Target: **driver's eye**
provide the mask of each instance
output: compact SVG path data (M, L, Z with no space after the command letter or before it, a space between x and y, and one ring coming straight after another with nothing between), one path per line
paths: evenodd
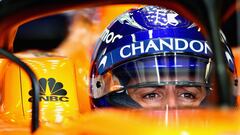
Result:
M191 99L192 100L196 99L196 96L194 94L190 93L189 93L185 92L187 93L182 93L181 92L180 97L187 99Z
M161 96L157 93L147 93L149 94L145 94L143 97L143 99L153 100L160 97Z

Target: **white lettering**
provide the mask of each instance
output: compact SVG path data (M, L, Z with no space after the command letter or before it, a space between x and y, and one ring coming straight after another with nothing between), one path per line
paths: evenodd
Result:
M227 51L225 51L225 55L227 59L228 63L229 64L233 64L234 63L232 57L230 55Z
M131 34L132 40L132 42L136 42L136 38L134 34Z
M204 53L207 54L209 53L207 52L211 52L212 54L212 51L208 44L207 45L207 40L204 44L205 48L204 49Z
M144 42L141 41L140 44L141 45L136 47L135 44L132 44L132 55L135 55L136 54L136 50L139 49L140 49L140 52L141 54L144 53Z
M152 37L153 39L153 30L149 30L148 32L150 40Z
M113 38L112 43L114 42L116 38L121 39L122 37L123 36L118 34Z
M120 39L122 38L122 35L117 34L116 36L114 32L111 32L107 29L105 29L101 36L102 41L108 43L106 44L111 43L112 43L116 40L114 39L118 39L116 38Z
M111 32L107 35L106 42L107 44L111 42L114 36L114 34L115 33Z
M105 41L108 34L109 34L109 30L107 29L105 29L101 36L102 41Z
M188 42L186 40L182 39L180 39L176 38L175 41L175 49L178 50L182 51L187 49L188 47ZM180 47L180 44L183 45L185 45Z
M160 45L160 50L163 50L163 45L168 47L169 49L173 50L173 39L172 38L168 39L170 40L170 43L169 43L165 41L163 40L165 39L159 39Z
M159 51L159 49L156 45L152 40L150 40L145 51L146 52L150 51L148 50L150 49L154 49L155 51Z
M198 52L202 52L204 48L202 43L200 41L196 40L192 40L191 42L190 40L190 47L193 51ZM195 46L195 47L194 48L194 46Z
M127 46L123 46L120 50L120 55L122 58L126 58L130 56L131 56L130 50L128 54L124 54L123 52L125 48L131 48L131 46L129 45L125 45Z
M133 43L130 45L126 45L121 48L120 49L120 56L123 58L125 58L133 56L137 54L138 55L150 52L150 51L155 52L164 52L162 51L170 52L183 51L200 53L211 54L212 52L211 48L208 46L207 42L205 42L198 40L189 40L178 38L166 38L162 39L158 39L146 41L145 42L143 41L135 43Z

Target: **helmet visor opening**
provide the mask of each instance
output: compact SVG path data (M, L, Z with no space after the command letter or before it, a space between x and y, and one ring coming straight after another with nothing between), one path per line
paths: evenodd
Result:
M208 81L212 63L208 59L195 56L186 55L180 54L169 54L167 55L157 55L145 57L133 60L129 62L124 63L114 68L103 75L96 76L96 78L91 82L96 86L96 82L101 83L101 87L96 87L92 95L95 99L103 96L111 92L120 90L125 89L137 87L149 87L170 85L185 86L208 87Z

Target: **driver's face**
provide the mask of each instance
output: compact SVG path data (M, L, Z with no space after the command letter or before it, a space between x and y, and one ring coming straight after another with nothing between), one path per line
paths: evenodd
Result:
M166 106L175 108L176 107L194 107L199 106L202 101L205 97L206 96L206 92L203 88L199 87L180 86L170 85L165 85L167 86L153 87L141 88L137 88L129 89L128 92L129 96L143 107L146 108L165 108Z

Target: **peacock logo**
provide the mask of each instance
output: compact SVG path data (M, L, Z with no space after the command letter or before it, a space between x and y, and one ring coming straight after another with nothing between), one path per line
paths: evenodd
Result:
M55 101L68 102L69 100L69 98L65 95L67 95L67 91L64 89L63 88L63 83L59 82L55 82L57 81L53 78L51 78L45 79L47 78L42 78L40 79L39 80L40 90L39 101ZM29 102L33 102L32 101L33 90L32 89L29 91L29 95L31 96L28 100Z

